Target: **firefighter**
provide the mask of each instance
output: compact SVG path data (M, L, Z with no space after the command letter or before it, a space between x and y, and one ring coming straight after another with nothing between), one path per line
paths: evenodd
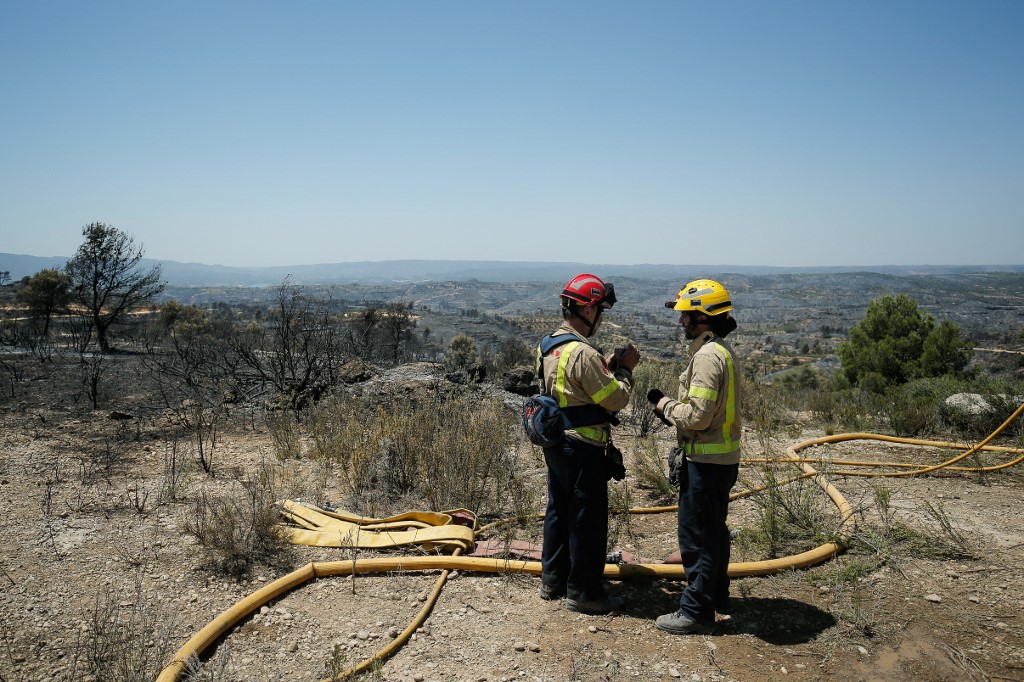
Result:
M701 634L713 631L716 613L729 612L729 579L730 537L726 522L730 491L737 479L740 456L741 419L740 414L741 372L734 353L724 338L738 326L731 314L732 304L726 288L714 280L700 279L686 284L666 306L680 312L679 320L688 344L688 365L680 377L678 399L669 398L655 388L647 396L657 414L676 427L678 447L670 457L670 477L679 483L678 542L687 583L676 611L657 617L657 628L675 634Z
M567 422L565 437L560 444L543 449L548 475L548 503L545 515L540 596L546 600L566 598L565 607L573 611L589 614L603 614L622 609L623 599L607 594L603 581L608 529L608 481L612 474L606 451L610 449L610 428L615 412L626 407L630 398L633 369L641 358L638 349L632 343L606 357L587 340L599 330L603 313L616 302L613 285L585 272L573 278L565 286L560 296L563 325L552 335L561 342L543 354L538 346L537 354L538 370L543 392L557 400L565 415L577 415Z

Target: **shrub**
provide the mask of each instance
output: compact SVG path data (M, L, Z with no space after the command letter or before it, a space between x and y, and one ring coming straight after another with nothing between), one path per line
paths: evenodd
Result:
M986 380L967 384L958 384L948 390L944 400L938 406L938 417L942 424L950 428L963 437L972 438L981 438L991 433L1003 423L1019 406L1024 399L1024 387L1019 380ZM1017 419L1004 433L1011 436L1024 434L1024 420ZM948 400L955 393L965 394L957 400Z
M635 369L633 376L632 396L630 405L623 421L631 427L635 435L640 438L646 437L654 427L660 423L646 399L647 392L654 388L660 388L666 395L673 396L677 394L679 382L678 378L683 369L679 361L670 362L652 359L640 363Z
M446 369L451 372L470 372L479 364L479 353L475 341L467 335L459 334L453 338L446 353L444 363Z
M934 396L929 391L921 390L924 386L907 384L891 387L886 393L882 409L895 435L903 437L915 436L933 432L937 423L938 404Z
M301 433L297 423L290 412L278 411L268 411L265 416L266 424L273 444L276 457L281 461L300 457L302 453L301 438Z
M184 523L184 531L195 536L220 571L237 578L245 576L255 564L273 560L282 552L285 546L275 527L279 517L274 505L276 497L269 467L263 467L260 473L238 481L233 491L221 495L202 492L193 503Z
M513 412L496 399L482 399L468 388L449 394L442 392L412 398L390 405L369 398L325 401L310 420L317 455L335 459L344 473L351 495L351 506L366 513L389 501L411 493L422 497L436 510L462 507L484 514L531 505L518 497L528 493L521 483L517 450L522 442Z
M851 383L875 392L881 392L889 385L905 383L915 378L963 373L973 355L972 344L961 341L959 327L946 319L937 326L932 316L920 310L915 302L907 295L884 296L869 302L864 318L851 329L848 339L839 346L839 354L844 374Z
M92 607L85 613L86 627L80 630L70 658L71 681L102 680L108 682L133 682L156 679L170 657L174 622L173 614L163 613L147 601L141 590L138 586L134 594L126 595L108 588L96 594Z
M678 494L676 489L669 482L666 471L667 465L666 461L667 455L663 458L658 448L658 442L651 437L640 441L631 471L639 487L650 490L653 498L658 501L671 502L677 499Z

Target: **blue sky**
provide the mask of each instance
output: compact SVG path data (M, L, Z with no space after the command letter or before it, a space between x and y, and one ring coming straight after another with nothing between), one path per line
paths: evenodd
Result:
M145 2L0 0L0 251L45 256L73 254L86 223L104 221L134 235L152 258L226 265L282 265L413 258L760 265L1002 264L1024 262L1024 3L1017 0L711 1L572 2L350 1Z

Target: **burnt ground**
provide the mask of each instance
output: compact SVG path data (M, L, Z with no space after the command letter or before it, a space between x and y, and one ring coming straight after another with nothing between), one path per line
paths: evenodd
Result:
M681 585L671 581L635 581L612 585L629 599L625 614L603 617L581 616L537 597L538 578L522 574L453 574L424 628L367 679L402 680L691 680L838 679L854 681L1024 680L1024 637L1022 633L1024 525L1019 509L1024 469L985 475L947 473L900 479L831 478L858 511L864 541L819 567L733 581L734 614L711 636L677 637L657 631L652 619L674 607ZM217 575L194 538L182 532L189 501L202 491L225 490L269 462L285 490L300 495L330 473L306 457L279 463L260 419L240 409L217 443L217 477L193 469L181 483L181 501L158 501L170 446L168 429L158 416L116 420L109 410L89 411L74 403L21 400L4 403L0 419L0 499L5 510L0 525L0 681L74 679L68 669L100 596L121 610L140 610L168 626L173 649L247 593L306 562L354 558L343 550L295 547L278 566L260 566L242 581ZM225 680L319 680L334 665L353 664L371 655L408 623L438 576L438 571L321 579L280 598L221 638L211 663L226 662ZM674 548L674 517L672 513L615 517L611 531L619 547L645 556L664 557ZM895 445L850 443L813 449L816 455L937 462L950 454ZM729 524L739 531L734 554L739 559L763 558L766 549L758 534L761 506L748 499L733 503ZM614 484L613 497L639 507L656 502L632 476L625 484ZM544 469L535 456L523 454L541 509ZM818 493L811 505L824 531L835 522L835 512ZM807 549L818 543L808 533L784 539L783 553ZM540 540L539 523L518 530L521 539ZM750 485L764 476L754 467L745 467L741 478ZM887 514L878 514L879 491L887 491ZM926 513L926 501L941 511L939 517ZM792 436L797 440L817 435L809 430ZM623 433L627 455L636 449Z

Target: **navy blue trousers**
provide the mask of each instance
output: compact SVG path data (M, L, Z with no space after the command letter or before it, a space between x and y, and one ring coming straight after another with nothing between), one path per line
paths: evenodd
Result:
M686 460L680 468L680 485L678 519L678 541L687 584L680 598L679 612L700 623L714 623L716 609L727 607L729 598L729 578L727 573L730 556L730 537L726 522L730 492L738 477L738 464L726 465L699 463Z
M544 450L548 474L548 503L545 516L542 556L542 582L560 592L564 588L568 598L576 600L593 600L605 597L603 574L607 554L608 512L607 468L603 448L566 438L562 445Z

